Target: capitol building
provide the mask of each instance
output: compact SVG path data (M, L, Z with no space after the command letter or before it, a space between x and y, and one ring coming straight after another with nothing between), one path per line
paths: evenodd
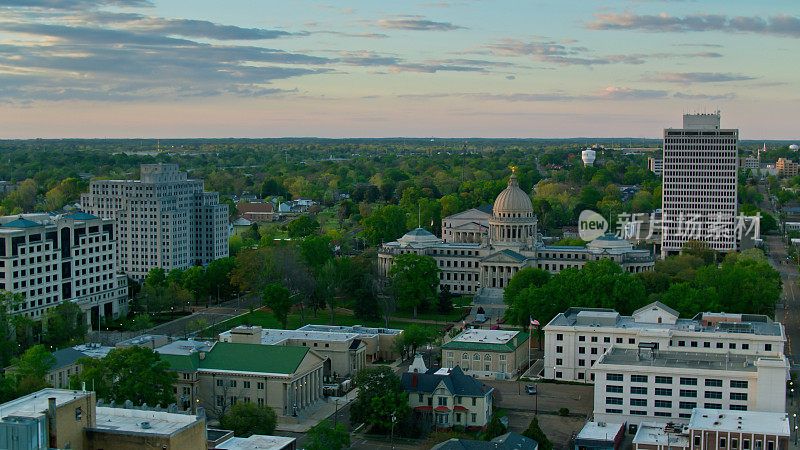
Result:
M442 219L442 237L440 238L421 228L414 229L395 241L383 244L377 252L382 275L387 275L394 257L401 254L412 253L432 256L440 269L440 288L448 287L455 295L476 295L476 304L484 302L488 305L501 305L503 289L516 272L526 267L534 267L555 273L570 267L580 268L588 261L611 259L631 274L653 269L655 258L648 250L634 250L632 244L612 234L605 234L583 246L544 245L541 236L537 231L537 218L534 214L530 197L520 187L513 171L506 189L499 194L493 204L467 210Z

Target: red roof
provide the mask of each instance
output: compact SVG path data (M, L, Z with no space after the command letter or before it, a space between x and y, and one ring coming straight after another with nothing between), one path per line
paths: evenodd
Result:
M430 406L419 406L414 408L415 411L432 411L432 407Z
M465 407L458 405L456 406L454 406L453 410L456 411L467 411L469 410Z
M450 409L448 407L444 406L437 406L435 409L435 411L444 412L450 411Z
M269 202L259 203L247 203L241 202L236 204L236 208L239 214L254 213L271 213L274 211L274 207L273 203Z

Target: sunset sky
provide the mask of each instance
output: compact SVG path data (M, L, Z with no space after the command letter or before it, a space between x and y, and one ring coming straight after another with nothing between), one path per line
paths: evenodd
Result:
M742 139L790 139L800 136L800 3L796 0L745 1L699 0L560 0L556 1L490 0L400 1L136 0L0 0L0 139L43 137L273 137L296 136L347 137L659 137L664 127L679 126L683 112L722 110L723 127L740 128Z

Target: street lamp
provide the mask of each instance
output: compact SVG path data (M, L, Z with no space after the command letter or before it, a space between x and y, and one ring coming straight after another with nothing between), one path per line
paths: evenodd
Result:
M391 448L394 449L393 434L393 429L396 422L396 416L394 411L391 416L392 425L391 426L391 434L390 436Z

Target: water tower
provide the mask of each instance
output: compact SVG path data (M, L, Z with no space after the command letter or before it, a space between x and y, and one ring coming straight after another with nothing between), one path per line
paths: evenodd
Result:
M592 148L588 148L581 153L582 159L584 166L589 167L593 166L594 162L596 158L596 152Z

